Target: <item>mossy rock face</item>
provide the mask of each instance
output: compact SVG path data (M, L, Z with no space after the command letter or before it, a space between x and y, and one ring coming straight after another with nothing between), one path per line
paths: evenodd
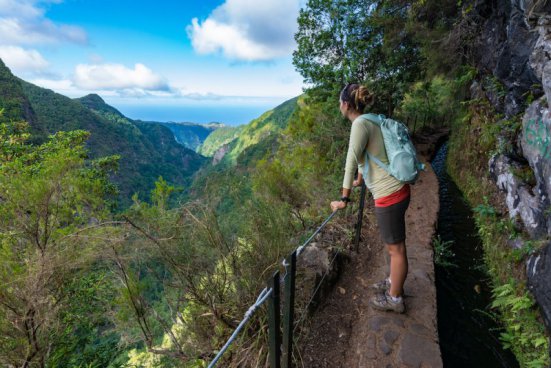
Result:
M540 313L525 285L529 269L525 269L524 263L527 258L538 286L529 286L541 310L542 316L551 304L547 299L548 291L542 288L544 283L549 283L546 273L548 269L540 255L545 246L534 247L534 240L528 241L518 233L521 229L514 226L515 221L522 221L526 237L539 238L547 236L547 223L551 210L541 203L549 199L540 197L540 169L521 159L525 153L501 149L500 144L504 130L511 129L511 136L520 137L515 147L519 149L523 127L516 127L517 120L506 121L482 95L468 103L464 118L454 124L452 131L447 162L449 171L470 204L474 208L478 231L483 241L485 264L492 279L494 289L493 308L498 308L505 332L501 335L502 342L513 351L521 366L549 366L548 339L540 318ZM504 288L509 288L513 291L505 297L498 292ZM512 244L525 244L522 249L514 249ZM522 310L515 309L521 302Z
M551 269L551 243L549 243L539 252L530 257L527 263L528 288L534 295L540 307L545 324L548 330L551 330L551 273L544 271Z
M542 213L545 218L544 229L543 233L551 236L551 215L548 210L551 206L551 140L551 111L547 106L546 100L543 97L530 105L523 118L522 125L522 132L520 138L520 144L524 158L527 160L532 173L527 172L527 177L528 185L533 184L532 194L538 201L537 207Z
M490 173L500 190L505 193L505 199L509 212L509 216L513 219L519 217L522 221L527 232L534 238L538 238L546 235L547 231L547 224L546 215L542 205L540 197L533 192L523 179L518 177L515 173L523 170L517 164L507 157L503 155L493 156L489 164Z

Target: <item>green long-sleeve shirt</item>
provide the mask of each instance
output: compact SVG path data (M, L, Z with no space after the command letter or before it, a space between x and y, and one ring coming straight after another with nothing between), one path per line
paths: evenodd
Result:
M366 119L360 116L353 121L351 130L343 183L343 188L351 189L354 178L355 171L357 166L360 173L363 171L366 148L370 155L376 157L385 164L389 163L384 146L382 134L380 129L377 125ZM369 159L367 177L363 177L367 187L371 192L374 198L377 199L391 194L401 189L404 184L389 174L374 162Z

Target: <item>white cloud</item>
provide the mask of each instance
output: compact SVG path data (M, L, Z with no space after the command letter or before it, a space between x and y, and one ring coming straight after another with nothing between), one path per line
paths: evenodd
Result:
M234 97L232 96L225 96L213 93L209 91L205 92L191 91L185 88L174 88L173 91L173 96L175 97L192 100L199 101L205 101L203 100L214 101L219 100L225 98Z
M80 64L76 66L73 81L74 85L78 88L89 90L113 90L124 91L124 95L134 95L138 97L147 93L147 91L169 91L170 87L164 79L142 64L136 63L133 69L127 67L121 64Z
M68 78L56 78L40 77L30 80L33 84L56 91L71 97L78 97L90 93L100 93L106 96L113 96L133 98L171 98L180 96L180 91L171 87L164 78L158 75L144 65L139 63L135 64L132 69L121 64L109 63L101 63L99 64L80 64L76 66L73 74Z
M58 1L18 0L0 0L0 44L7 45L41 45L47 43L69 42L81 44L85 44L88 42L86 33L82 28L74 26L61 24L56 24L44 16L44 10L38 5L41 3L56 2Z
M4 46L0 45L0 57L8 67L17 73L24 73L28 72L37 73L46 69L49 65L39 52L35 50L28 50L15 46Z
M260 3L256 0L226 0L226 2L214 10L207 19L201 22L196 18L192 19L192 24L187 27L188 36L191 40L194 48L198 53L205 54L219 52L231 59L251 61L263 61L289 55L295 46L293 36L297 29L297 20L300 4L300 0L264 0Z
M0 16L12 16L16 15L23 18L33 18L38 17L43 15L43 10L36 7L35 5L36 1L14 0L0 0Z

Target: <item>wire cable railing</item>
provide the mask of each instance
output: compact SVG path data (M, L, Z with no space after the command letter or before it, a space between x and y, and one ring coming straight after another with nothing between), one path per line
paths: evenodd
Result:
M310 300L306 305L296 326L294 322L294 308L296 269L296 259L335 215L339 211L333 211L306 241L281 262L286 271L281 282L279 271L275 272L265 288L259 294L255 302L246 312L242 320L224 345L207 367L213 368L235 340L241 331L253 315L264 303L268 302L269 361L271 368L286 368L292 368L292 352L293 334L305 317L307 309L314 299L337 256L340 252L335 252L328 268L316 286ZM358 220L356 224L355 248L357 252L360 239L366 190L365 186L362 186L360 197ZM283 336L281 333L280 312L280 283L284 283Z
M246 324L253 315L256 310L261 306L272 293L273 289L264 288L261 292L257 298L256 302L249 308L245 314L243 319L240 323L236 328L226 343L215 357L211 362L207 368L211 368L215 366L217 362L222 356L236 338L241 330Z

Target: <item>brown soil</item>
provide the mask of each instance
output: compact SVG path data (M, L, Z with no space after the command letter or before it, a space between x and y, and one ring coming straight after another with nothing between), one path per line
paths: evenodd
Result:
M368 286L388 276L389 268L388 254L379 236L372 209L372 199L366 209L359 253L353 253L334 286L311 316L304 338L297 342L300 349L301 366L311 368L355 367L359 368L378 367L443 367L438 342L436 301L432 241L439 208L438 181L429 164L412 190L411 203L406 215L409 273L405 285L406 312L402 314L374 311L367 302L376 293Z

